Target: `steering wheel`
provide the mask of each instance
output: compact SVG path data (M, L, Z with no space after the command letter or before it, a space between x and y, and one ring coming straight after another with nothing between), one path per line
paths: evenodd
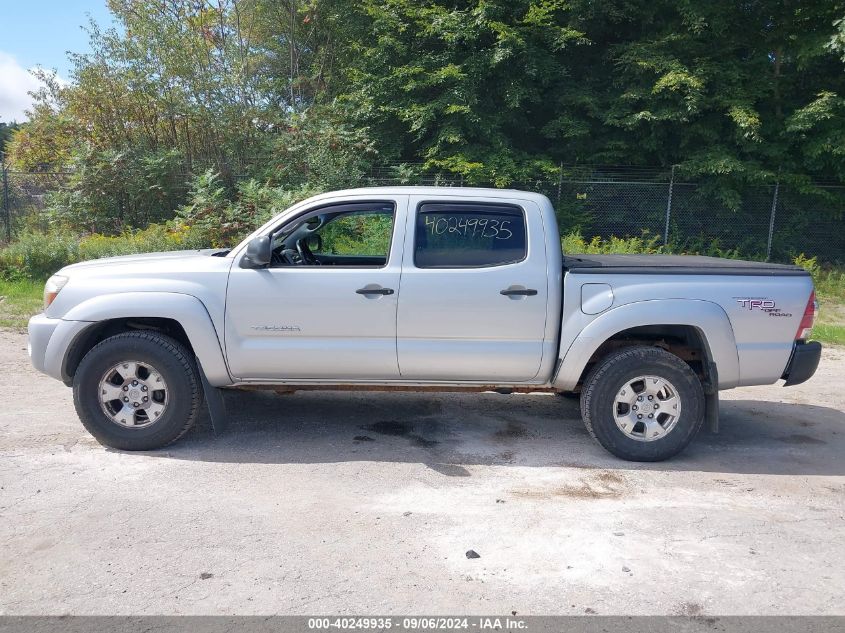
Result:
M307 244L307 238L304 238L297 241L296 248L302 262L308 265L321 265L321 263L314 255Z
M271 263L275 266L293 266L300 263L300 255L296 250L288 248L274 251L273 254Z

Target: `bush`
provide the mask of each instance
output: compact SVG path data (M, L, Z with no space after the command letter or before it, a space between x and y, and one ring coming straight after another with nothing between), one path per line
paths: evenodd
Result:
M0 250L0 273L5 279L17 281L27 279L44 280L60 268L70 263L79 261L79 237L67 232L54 232L46 235L32 232L21 234L17 241Z
M45 234L32 232L23 234L18 240L0 251L0 276L8 280L23 280L28 279L42 281L64 266L81 261L120 255L197 248L208 246L195 232L177 226L151 225L146 229L139 231L127 231L117 237L95 234L79 237L67 231L55 230Z
M297 187L316 186L324 190L336 190L360 185L366 173L371 170L378 154L368 128L349 125L339 111L329 108L315 108L293 117L289 125L279 130L271 148L270 166L265 176L274 183Z
M639 237L629 237L621 238L613 236L608 238L594 237L590 241L585 240L578 231L573 231L563 237L561 241L564 254L670 254L705 255L733 259L740 259L740 253L735 249L722 248L718 241L714 240L708 243L701 241L671 242L667 245L662 244L661 236L651 235L646 231Z
M656 254L666 252L665 247L661 245L659 236L649 236L647 232L640 237L623 238L613 237L606 239L595 237L588 242L577 232L571 232L562 238L562 246L564 254Z
M263 185L255 180L243 181L238 187L238 195L235 201L228 200L217 173L207 172L195 178L190 195L190 203L180 209L175 220L166 223L152 224L141 230L126 229L116 236L93 233L80 237L74 232L61 228L44 233L32 231L22 233L17 241L0 250L0 277L10 280L34 279L40 282L62 267L76 262L112 256L150 252L234 246L244 237L275 214L316 193L312 188L304 187L291 190Z
M93 234L80 239L79 256L80 261L120 255L178 250L191 248L195 246L186 242L186 232L179 231L177 227L170 227L159 224L153 224L143 230L133 232L128 231L119 236L107 236L99 234ZM209 244L200 244L196 247L205 247Z
M291 190L280 187L269 186L252 179L239 183L235 201L228 199L223 185L218 174L210 170L195 177L192 184L188 203L177 212L177 223L203 237L204 241L216 247L234 245L274 215L301 200L316 194L320 191L305 185Z
M801 267L808 271L816 281L820 273L821 269L817 261L817 257L811 257L813 258L806 257L804 253L802 253L793 258L793 264Z
M68 179L61 187L47 195L46 214L52 224L77 230L81 229L110 234L118 234L130 227L142 227L152 222L162 222L172 217L173 211L184 199L184 184L181 175L181 158L178 152L171 150L155 152L136 150L118 151L112 150L100 151L87 148L76 153L71 164L72 170Z
M809 258L803 253L802 253L793 258L793 263L798 266L802 267L810 273L813 279L817 295L825 300L837 303L841 303L845 302L845 273L842 269L822 267L818 262L816 257Z

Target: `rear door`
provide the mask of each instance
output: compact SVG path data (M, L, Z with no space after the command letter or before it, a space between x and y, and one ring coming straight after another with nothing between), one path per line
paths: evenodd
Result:
M545 245L539 206L530 201L504 202L494 199L485 200L436 198L411 196L407 221L397 325L397 349L402 380L521 382L536 378L542 359L548 300Z

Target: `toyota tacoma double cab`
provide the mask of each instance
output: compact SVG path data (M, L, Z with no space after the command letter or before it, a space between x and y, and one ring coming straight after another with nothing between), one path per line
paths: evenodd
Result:
M800 267L693 256L563 255L554 209L545 195L521 191L467 188L389 187L356 189L316 195L279 214L231 250L204 250L106 258L67 266L50 278L45 287L45 310L29 322L29 351L34 367L72 387L75 407L84 426L100 443L122 450L152 450L177 440L192 426L205 399L215 429L225 423L222 388L411 390L545 392L579 396L582 417L590 433L606 450L626 460L659 461L681 452L704 424L718 425L718 391L777 382L795 386L814 375L822 346L809 340L816 309L812 278Z

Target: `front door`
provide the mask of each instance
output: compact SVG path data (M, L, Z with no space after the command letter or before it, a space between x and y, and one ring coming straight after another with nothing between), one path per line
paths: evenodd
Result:
M328 379L341 381L394 380L399 377L396 352L396 314L399 289L402 239L394 239L394 233L401 236L407 197L398 196L392 199L324 205L311 209L273 231L273 262L265 269L242 269L235 261L228 284L225 325L225 342L230 369L234 376L243 380L293 380Z
M494 200L473 202L411 197L405 242L401 297L399 301L397 347L402 380L518 382L531 381L538 373L542 358L547 316L548 280L544 238L539 208L532 202L503 204Z

